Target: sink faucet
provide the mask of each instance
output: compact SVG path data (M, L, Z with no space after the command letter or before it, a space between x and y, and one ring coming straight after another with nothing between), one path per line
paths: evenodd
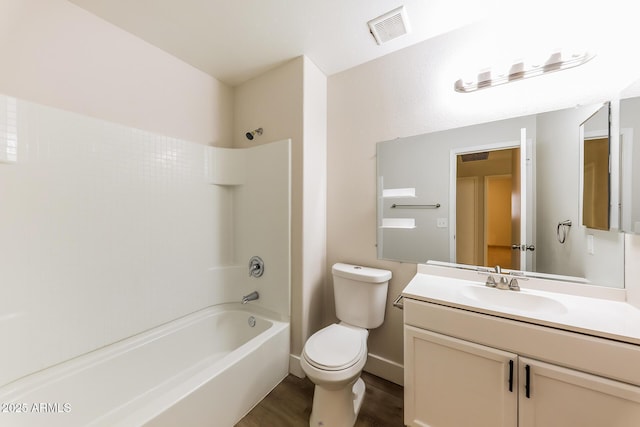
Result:
M488 274L488 276L484 286L500 289L503 290L508 290L519 291L520 289L518 282L516 278L511 278L510 282L507 278L507 275L517 274L512 271L507 274L502 273L502 269L498 264L493 268L493 272L498 275L499 279L497 283L495 278L491 275L492 273L491 269L482 268L483 273Z
M485 286L499 289L503 290L510 289L509 283L506 277L502 274L502 269L498 264L494 268L495 274L499 275L499 279L498 284L492 275L488 276L486 281Z
M259 299L259 293L256 291L242 297L242 304L246 304L247 302Z
M502 270L500 266L496 264L495 271L498 275L500 275L499 281L496 286L499 289L504 290L509 289L509 284L506 277L502 274Z

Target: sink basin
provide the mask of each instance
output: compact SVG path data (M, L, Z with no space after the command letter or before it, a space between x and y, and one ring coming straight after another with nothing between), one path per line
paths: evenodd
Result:
M466 286L461 292L464 297L480 303L498 308L509 308L521 311L543 313L548 313L561 314L567 312L567 308L561 303L553 299L543 296L531 294L524 291L501 290L499 289L481 286Z

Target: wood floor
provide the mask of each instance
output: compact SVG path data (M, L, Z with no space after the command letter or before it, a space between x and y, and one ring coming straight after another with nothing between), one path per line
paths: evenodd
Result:
M235 426L238 427L301 427L308 426L312 404L314 385L308 378L302 379L289 375L264 399ZM366 385L366 393L355 427L403 427L403 388L395 384L363 371L362 377Z

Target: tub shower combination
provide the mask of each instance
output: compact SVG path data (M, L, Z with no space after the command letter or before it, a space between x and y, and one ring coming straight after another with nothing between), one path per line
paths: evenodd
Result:
M210 307L14 382L0 393L4 413L0 415L1 425L22 426L174 426L178 425L201 426L232 426L288 374L289 324L286 319L250 304L233 303Z
M232 426L289 373L291 140L284 140L242 149L214 147L145 131L21 100L0 94L0 268L4 293L0 303L0 427L9 426Z

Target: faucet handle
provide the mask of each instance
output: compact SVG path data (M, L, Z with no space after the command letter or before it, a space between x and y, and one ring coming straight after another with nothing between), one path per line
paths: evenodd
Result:
M502 275L501 275L499 279L499 281L497 285L497 288L503 290L509 289L509 282L508 282L506 277Z
M493 276L489 275L487 278L485 285L485 286L495 288L497 285Z
M516 278L512 278L510 281L509 286L509 290L518 291L520 291L520 288L518 282Z
M258 256L254 256L250 259L249 264L249 276L252 276L258 278L262 276L264 272L264 263L262 259Z

